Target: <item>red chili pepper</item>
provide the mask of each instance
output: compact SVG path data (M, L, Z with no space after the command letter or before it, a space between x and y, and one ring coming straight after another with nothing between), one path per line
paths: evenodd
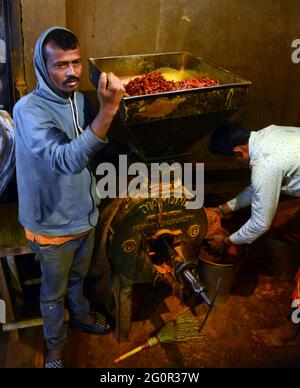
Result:
M219 82L214 80L207 77L197 78L195 77L181 81L176 82L172 81L167 81L160 72L153 71L149 73L142 77L138 77L130 81L125 87L126 93L132 96L141 95L152 94L169 91L190 89L195 88L200 88L219 85Z

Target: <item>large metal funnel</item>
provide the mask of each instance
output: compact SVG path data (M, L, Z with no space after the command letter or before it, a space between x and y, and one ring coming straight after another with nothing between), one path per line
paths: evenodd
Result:
M186 52L167 53L96 58L89 58L90 78L92 82L96 87L101 71L112 72L125 82L154 70L164 67L170 67L177 70L187 70L200 77L206 76L219 81L219 85L210 87L159 93L151 95L131 96L124 97L120 113L119 122L115 122L111 130L111 136L116 138L123 143L129 144L134 147L139 157L145 160L171 155L177 155L185 151L204 136L221 122L227 119L244 106L247 100L248 88L251 83L223 69L208 63Z

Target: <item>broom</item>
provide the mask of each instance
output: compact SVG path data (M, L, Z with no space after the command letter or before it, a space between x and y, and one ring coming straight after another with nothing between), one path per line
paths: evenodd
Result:
M152 337L148 339L145 343L138 347L121 356L114 360L113 365L115 365L127 358L143 350L154 346L160 343L169 343L187 341L199 341L202 337L199 333L199 323L195 318L190 311L185 311L178 314L163 327L156 337Z

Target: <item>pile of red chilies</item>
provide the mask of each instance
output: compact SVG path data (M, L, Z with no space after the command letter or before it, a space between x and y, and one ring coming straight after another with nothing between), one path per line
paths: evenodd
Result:
M199 78L194 77L181 81L176 82L172 81L167 81L160 72L153 71L140 78L136 78L132 80L125 86L126 92L129 96L134 96L152 94L170 91L189 89L196 88L200 88L219 85L219 82L211 79L207 77Z

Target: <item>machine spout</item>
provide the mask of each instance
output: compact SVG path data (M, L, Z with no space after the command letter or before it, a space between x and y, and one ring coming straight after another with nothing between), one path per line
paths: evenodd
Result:
M193 274L189 268L186 268L188 269L184 269L181 273L181 276L184 280L187 284L188 283L196 295L201 297L208 306L210 306L211 302L205 292L206 287L201 283L199 279L195 276Z

